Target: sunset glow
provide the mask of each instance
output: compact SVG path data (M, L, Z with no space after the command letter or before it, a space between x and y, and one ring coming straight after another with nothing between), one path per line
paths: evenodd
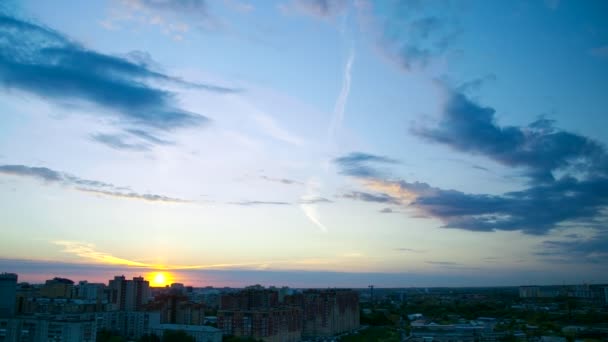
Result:
M171 277L168 273L164 272L154 272L156 273L152 273L148 276L151 280L150 281L150 286L157 287L163 287L169 285L172 281L171 282Z

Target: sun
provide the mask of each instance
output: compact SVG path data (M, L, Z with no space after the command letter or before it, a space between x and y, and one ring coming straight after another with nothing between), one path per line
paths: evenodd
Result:
M163 287L170 284L170 277L167 273L163 272L156 272L152 274L151 275L152 281L151 279L150 285L154 287Z

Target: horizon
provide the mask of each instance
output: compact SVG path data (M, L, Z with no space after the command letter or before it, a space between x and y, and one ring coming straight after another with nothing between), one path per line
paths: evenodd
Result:
M233 285L282 283L308 287L449 287L608 283L608 1L464 1L282 0L257 2L244 0L205 1L127 0L58 1L10 0L0 3L0 213L0 270L38 281L56 274L98 279L109 274L165 273L178 283Z

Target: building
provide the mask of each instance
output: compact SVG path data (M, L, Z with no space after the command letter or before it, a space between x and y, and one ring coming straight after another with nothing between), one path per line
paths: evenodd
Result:
M0 317L11 317L15 315L16 311L16 299L17 281L18 277L17 274L11 273L2 273L0 276Z
M250 337L268 342L293 342L300 341L302 336L302 309L295 305L284 305L279 303L279 292L275 289L266 289L257 285L235 293L223 294L220 299L220 309L217 316L217 324L225 335L232 335L240 337Z
M519 294L520 298L535 298L539 297L540 287L538 286L520 286L519 289Z
M109 281L108 290L108 300L114 306L114 310L127 311L141 310L145 304L149 302L150 294L149 282L142 277L134 277L133 280L128 280L123 276L115 276L114 279Z
M222 342L222 331L219 329L213 327L200 325L192 325L170 324L161 324L153 327L152 326L151 333L160 337L162 337L165 331L182 331L194 338L196 342Z
M246 310L237 309L235 310L222 310L218 311L217 322L218 326L225 335L231 335L239 337L250 337L257 340L259 339L268 342L296 342L301 340L302 336L302 312L300 308L296 307L280 307L276 308L265 308Z
M93 316L96 322L98 330L106 330L115 332L125 337L132 339L139 339L142 335L151 333L151 327L161 325L160 316L160 312L130 311L108 311L95 313Z
M79 281L78 285L74 289L74 297L76 298L92 300L102 300L103 298L104 291L106 287L104 283L89 283L86 281Z
M40 294L41 297L52 298L72 298L72 294L74 286L74 282L69 279L56 277L50 280L47 280L41 289Z
M303 311L303 338L333 336L358 329L360 325L359 295L356 291L344 289L329 289L327 290L307 290L300 294L286 297L285 302L301 307Z
M95 342L97 333L95 321L93 319L65 318L50 316L47 317L28 317L20 318L0 319L0 341L5 342L37 342L41 341L82 342Z

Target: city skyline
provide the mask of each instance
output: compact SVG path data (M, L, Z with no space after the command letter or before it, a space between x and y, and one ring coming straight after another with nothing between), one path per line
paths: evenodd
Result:
M608 100L608 4L601 1L539 1L491 2L331 0L250 2L241 0L207 1L124 0L79 2L25 0L0 3L0 159L0 272L18 272L20 281L39 282L58 276L78 280L104 281L118 274L151 278L160 272L175 282L199 286L286 285L292 287L426 287L596 283L608 282L608 137L606 133Z

